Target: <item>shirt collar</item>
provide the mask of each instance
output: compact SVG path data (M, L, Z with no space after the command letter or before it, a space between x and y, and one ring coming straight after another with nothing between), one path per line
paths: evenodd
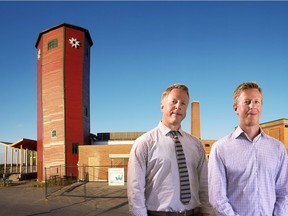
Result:
M245 133L241 128L240 126L239 126L235 129L234 134L235 139L239 137L241 134Z
M166 126L160 121L158 125L159 128L162 133L166 135L170 133L169 132L172 130ZM181 129L181 125L180 128L179 127L178 131L181 136L183 136L183 130Z
M240 126L239 126L235 129L234 134L235 139L236 139L240 136L241 136L242 133L244 135L245 133L245 137L248 137L244 131L242 130ZM263 128L260 128L260 134L257 135L257 137L260 136L265 136L265 132L261 129Z

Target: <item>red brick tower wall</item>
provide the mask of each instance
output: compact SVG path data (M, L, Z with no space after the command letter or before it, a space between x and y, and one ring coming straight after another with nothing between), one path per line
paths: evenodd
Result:
M65 151L68 153L72 153L72 147L73 143L81 145L85 144L89 144L90 128L90 117L88 113L89 109L89 76L86 74L89 74L89 70L83 66L85 63L84 59L86 54L87 54L85 48L91 48L86 46L85 46L87 41L85 41L85 32L81 31L77 29L69 28L65 28L65 34L66 38L65 43L65 52L64 56L65 60L64 66L65 86L65 127L66 147ZM78 154L66 154L66 166L76 166L78 161ZM80 46L77 48L73 47L70 43L71 37L80 41ZM73 175L75 176L78 169L75 169ZM67 175L71 175L68 172Z
M41 39L39 42L37 47L36 47L38 51L37 56L38 61L37 62L37 102L38 100L37 107L37 158L38 162L37 167L37 171L38 179L40 178L42 181L43 177L43 138L42 134L43 130L42 123L43 119L42 104L42 91L41 84L42 78L41 71L42 73L41 67L42 63L41 52L43 45L43 41L41 37Z
M38 113L37 139L38 157L38 180L44 180L45 176L45 167L58 166L76 166L78 161L78 155L77 150L73 146L81 145L90 143L90 97L89 93L90 53L90 48L93 44L89 34L86 30L72 25L63 24L40 33L36 46L41 57L38 57L37 68L38 79L37 83L38 97L37 107ZM78 176L77 169L73 170L70 169L68 174L64 168L60 175L69 175ZM51 41L55 42L52 48L51 47ZM72 39L74 40L74 45L70 44ZM49 170L47 175L49 178Z

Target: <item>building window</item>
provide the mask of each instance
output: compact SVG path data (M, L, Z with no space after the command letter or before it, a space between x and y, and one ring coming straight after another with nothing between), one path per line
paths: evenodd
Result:
M56 138L57 136L57 131L56 130L52 130L51 132L51 136L52 138Z
M72 143L72 154L78 154L78 149L79 143Z
M205 147L210 147L210 144L205 144Z
M54 39L48 42L48 50L55 48L58 46L58 39Z

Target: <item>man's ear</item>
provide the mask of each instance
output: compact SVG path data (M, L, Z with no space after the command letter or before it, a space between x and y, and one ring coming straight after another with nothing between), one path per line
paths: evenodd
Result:
M234 112L237 114L238 114L237 109L237 105L235 104L234 103L233 108Z

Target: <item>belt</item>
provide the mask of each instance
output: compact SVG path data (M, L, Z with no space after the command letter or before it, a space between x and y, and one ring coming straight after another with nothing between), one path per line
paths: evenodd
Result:
M148 210L148 216L198 216L202 215L199 207L197 208L195 208L191 210L187 210L179 212L173 212L157 211L152 211Z

